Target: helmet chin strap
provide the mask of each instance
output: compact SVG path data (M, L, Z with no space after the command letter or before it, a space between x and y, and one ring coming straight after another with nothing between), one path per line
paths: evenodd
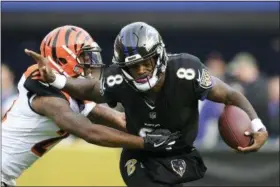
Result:
M157 60L156 65L154 68L154 70L151 78L148 78L147 76L147 82L143 83L139 83L135 81L131 75L121 68L122 71L126 79L133 83L133 84L139 91L144 92L149 90L155 86L158 83L159 79L159 71L163 73L165 72L166 68L166 64L161 63L162 58L163 54L163 50L161 50L157 53L159 53L159 56Z
M159 79L157 75L157 73L158 69L156 68L155 67L153 74L151 78L147 78L147 82L143 83L138 83L135 81L133 81L134 86L140 91L145 92L143 91L147 91L154 87L157 83Z

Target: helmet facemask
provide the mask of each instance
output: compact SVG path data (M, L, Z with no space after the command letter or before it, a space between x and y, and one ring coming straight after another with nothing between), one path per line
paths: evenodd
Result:
M101 49L98 47L86 47L82 48L82 49L80 53L79 52L76 59L78 63L74 68L74 70L75 72L75 69L82 68L83 70L81 74L80 72L80 76L81 76L89 78L93 78L100 79L102 75L105 64L103 64L101 54Z

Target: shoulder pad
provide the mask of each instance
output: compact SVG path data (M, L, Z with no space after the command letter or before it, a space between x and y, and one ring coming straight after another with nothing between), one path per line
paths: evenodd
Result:
M211 87L212 85L212 81L211 76L206 66L201 62L199 58L193 55L185 53L181 53L180 55L176 56L170 64L174 67L172 67L176 72L176 74L179 79L192 80L196 80L201 87L206 89Z

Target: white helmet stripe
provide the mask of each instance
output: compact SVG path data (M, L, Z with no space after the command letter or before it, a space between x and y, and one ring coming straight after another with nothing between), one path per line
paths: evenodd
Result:
M50 63L52 63L52 65L56 67L57 70L61 73L63 73L66 77L70 77L69 76L58 64L57 66L57 62L56 64L50 56L47 57Z
M81 63L80 61L77 57L67 46L63 45L62 44L62 48L75 59L77 60L80 65Z

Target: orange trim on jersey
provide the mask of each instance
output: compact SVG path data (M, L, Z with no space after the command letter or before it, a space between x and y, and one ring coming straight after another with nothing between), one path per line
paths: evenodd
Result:
M7 119L7 115L10 110L11 110L18 98L14 100L12 105L10 107L6 112L4 116L2 118L2 123Z
M38 64L35 64L29 67L28 68L24 73L25 78L29 77L34 71L38 70Z
M63 91L60 92L66 97L66 98L68 102L70 102L70 98L71 98L69 94Z
M60 141L68 137L69 135L70 134L61 130L60 130L58 131L57 132L57 133L59 136L51 138L44 140L41 141L35 144L31 149L32 152L36 155L40 157L46 153L49 149L49 147L50 147L56 144Z
M38 67L38 66L39 65L35 64L31 66L26 70L26 72L24 74L25 78L27 78L31 76L31 79L36 80L44 81L43 80L43 79L40 74Z
M36 156L41 157L43 155L37 151L33 146L31 149L31 153L32 151Z

